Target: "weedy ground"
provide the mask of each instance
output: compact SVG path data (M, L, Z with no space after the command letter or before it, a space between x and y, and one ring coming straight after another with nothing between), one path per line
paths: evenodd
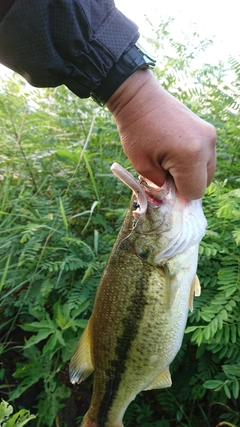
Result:
M0 395L13 406L14 417L6 403L0 406L0 423L7 427L28 424L32 427L75 427L87 410L91 395L92 377L81 386L71 386L68 377L68 364L74 348L91 312L97 287L109 253L114 242L130 200L130 192L110 172L110 166L115 160L125 167L131 167L122 150L116 127L109 113L88 101L79 100L64 88L40 90L29 89L18 75L1 82L0 103L0 188L0 298L1 338ZM205 65L202 69L193 71L192 62L195 54L210 43L205 43L196 35L195 47L177 43L170 37L169 23L161 23L154 44L159 47L161 34L165 34L165 41L175 51L175 57L162 57L161 66L155 73L162 83L197 113L214 124L218 132L218 166L216 175L203 200L203 207L208 220L208 230L201 245L198 273L202 287L202 295L195 300L195 311L190 315L182 348L171 367L173 385L170 389L142 392L130 406L125 416L125 427L207 427L240 425L239 398L240 368L240 248L240 205L239 98L240 64L232 58L228 65L236 75L230 86L224 85L225 69L223 63L216 67ZM23 408L38 416L34 419L26 411L19 413ZM186 79L194 81L194 85L183 85Z

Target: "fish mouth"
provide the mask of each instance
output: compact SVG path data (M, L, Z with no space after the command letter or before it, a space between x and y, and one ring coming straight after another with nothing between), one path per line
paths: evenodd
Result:
M165 184L161 187L159 187L144 177L140 176L138 181L125 169L117 163L112 163L111 170L115 176L116 176L133 191L137 199L136 208L133 212L133 217L136 219L140 219L144 217L146 213L149 204L153 207L158 207L163 201L166 195L167 191L167 184Z
M168 189L167 182L166 182L160 187L144 177L140 175L139 178L139 183L140 185L143 189L146 197L150 205L157 207L163 202L166 196Z

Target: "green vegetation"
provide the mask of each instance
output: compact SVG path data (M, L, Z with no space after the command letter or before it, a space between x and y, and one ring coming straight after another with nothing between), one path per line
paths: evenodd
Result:
M29 411L24 409L22 409L15 414L13 414L13 407L3 400L0 404L0 425L3 427L21 427L25 425L31 420L36 418L36 416L34 415L30 415Z
M89 406L92 378L80 386L71 386L68 377L68 363L92 309L95 293L109 253L114 242L130 199L130 191L110 174L110 166L115 160L127 168L131 165L122 150L115 124L106 109L101 109L91 101L78 99L64 88L37 90L28 90L23 80L15 75L12 79L1 81L0 100L0 188L0 293L1 343L0 390L2 397L13 405L15 416L5 401L0 407L0 426L19 426L27 424L31 427L75 427ZM215 125L218 133L218 166L215 179L204 196L203 205L208 222L207 234L201 244L198 273L202 288L202 295L195 299L194 310L190 315L182 348L171 367L173 385L170 389L142 392L130 406L125 417L125 427L191 427L240 426L239 388L240 382L240 154L239 146L240 134L239 118L240 110L240 64L233 58L217 67L208 64L200 69L195 69L194 57L211 43L194 34L191 43L181 44L173 40L169 31L170 23L161 23L154 41L156 49L165 46L170 47L171 56L161 57L161 68L156 68L156 75L166 88L183 101L195 112ZM226 83L226 75L231 75L231 82Z

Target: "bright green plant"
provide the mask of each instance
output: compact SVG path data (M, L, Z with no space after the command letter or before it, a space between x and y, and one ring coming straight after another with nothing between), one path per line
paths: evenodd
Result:
M30 414L27 410L23 409L14 414L13 413L13 407L6 402L6 401L2 400L0 404L0 426L3 427L21 427L25 425L31 420L36 418L36 416Z

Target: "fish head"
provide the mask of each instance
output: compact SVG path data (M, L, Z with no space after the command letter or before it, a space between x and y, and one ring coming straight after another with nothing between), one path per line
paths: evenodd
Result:
M130 207L131 213L133 219L132 224L131 231L127 237L134 247L134 252L143 260L145 260L153 265L161 265L169 259L188 250L190 248L199 244L205 233L207 223L203 212L201 199L195 200L191 200L184 197L179 194L175 186L173 178L169 175L163 186L159 187L144 177L140 176L137 182L130 173L124 170L120 165L114 164L112 171L126 184L133 190L133 196Z
M135 242L137 247L145 246L144 241L148 240L153 254L153 264L155 265L186 251L191 247L199 244L205 233L207 222L202 209L202 203L201 199L195 200L188 199L180 195L177 191L172 177L169 176L163 186L159 187L144 178L140 176L139 183L145 194L147 201L147 208L145 216L139 222L137 229L139 237Z

